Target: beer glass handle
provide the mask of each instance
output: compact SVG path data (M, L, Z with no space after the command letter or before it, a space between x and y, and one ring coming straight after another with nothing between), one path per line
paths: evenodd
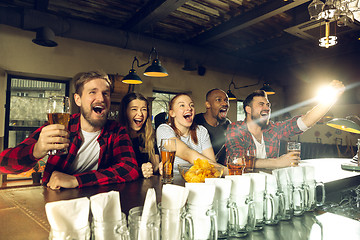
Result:
M275 218L275 212L274 207L275 209L274 196L273 198L272 194L266 194L265 197L265 203L267 204L264 204L265 210L264 212L266 213L265 216L265 218L267 218L267 216L271 216L268 218L270 219L264 219L266 220L274 220ZM268 215L268 210L271 213ZM268 206L270 205L270 209L268 209ZM269 201L270 204L268 204Z
M311 189L309 185L308 184L304 184L304 205L306 209L310 208L311 203L310 194Z
M194 227L193 220L190 214L189 214L185 212L182 216L182 239L185 240L193 240L194 238Z
M229 202L227 208L228 206L229 216L228 214L229 218L228 220L229 226L229 231L231 231L235 229L236 227L234 226L238 226L239 218L237 207L236 203L232 202Z
M219 238L217 237L218 233L217 218L216 213L213 209L209 209L206 214L208 216L210 216L211 226L210 240L216 240Z
M116 236L119 236L120 234L120 240L130 240L130 234L128 229L126 225L116 225L114 228L114 232Z
M325 201L325 190L324 183L322 182L316 182L316 187L319 187L317 186L321 187L322 196L321 200L322 198L321 202L318 202L317 199L317 194L315 194L316 198L316 204L317 206L321 206L324 205Z
M248 205L248 227L251 232L254 228L255 230L256 222L256 217L255 206L255 202L251 200L249 200L246 202Z
M294 190L294 195L296 191L298 192L300 199L299 198L300 202L300 210L301 208L303 213L304 211L304 191L303 189L299 187L295 187Z
M286 214L285 195L282 191L279 191L275 194L278 196L279 200L279 212L280 214L278 215L282 216L285 216Z

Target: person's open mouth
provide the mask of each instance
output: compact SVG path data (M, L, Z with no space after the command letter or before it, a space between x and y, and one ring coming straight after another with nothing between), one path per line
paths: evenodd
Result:
M137 127L142 127L144 119L133 119L134 122Z
M192 113L188 113L184 114L184 117L187 122L192 122L193 121L192 117Z
M106 109L105 106L101 105L95 105L97 106L93 106L93 108L92 108L94 112L98 115L102 115L101 116L105 114Z
M219 112L220 117L222 118L226 118L228 109L226 108L221 108Z

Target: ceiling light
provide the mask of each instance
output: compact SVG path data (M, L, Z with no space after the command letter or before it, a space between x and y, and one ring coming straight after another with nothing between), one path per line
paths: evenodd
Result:
M333 22L331 21L336 21L338 26L341 27L346 26L350 23L354 22L354 16L353 12L359 10L359 1L351 0L326 0L324 4L321 0L314 0L308 5L308 10L310 17L310 19L314 19L318 20L322 19L326 21L326 23ZM336 36L329 36L329 33L327 33L326 36L320 39L320 46L327 48L336 44ZM329 31L329 27L326 25L326 31Z
M271 95L275 94L275 91L270 87L269 83L264 83L263 87L259 90L261 90L265 91L267 95Z
M55 41L55 34L51 28L47 27L41 27L43 28L39 28L36 32L36 38L31 41L38 45L48 47L55 47L58 45Z

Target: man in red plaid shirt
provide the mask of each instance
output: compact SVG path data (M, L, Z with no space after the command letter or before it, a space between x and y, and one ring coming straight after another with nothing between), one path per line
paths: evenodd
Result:
M114 121L106 120L110 107L110 89L111 83L106 73L99 71L92 71L77 74L74 78L75 86L74 101L80 108L80 114L73 114L70 119L68 128L60 124L46 124L38 129L16 147L4 150L0 155L0 173L19 173L29 170L51 150L58 150L67 148L69 153L65 155L49 155L43 177L43 183L52 189L71 188L126 182L139 178L139 170L131 143L124 127Z
M340 81L334 80L329 85L336 90L335 99L320 103L304 115L295 117L289 120L282 122L274 122L270 121L271 106L266 94L264 91L259 90L252 93L245 99L243 105L246 116L245 121L238 121L231 124L227 130L225 145L228 157L235 158L239 150L256 149L256 159L255 168L279 168L299 164L300 156L295 153L288 153L279 157L280 139L290 137L303 132L312 126L324 116L335 102L338 97L344 92L344 86Z

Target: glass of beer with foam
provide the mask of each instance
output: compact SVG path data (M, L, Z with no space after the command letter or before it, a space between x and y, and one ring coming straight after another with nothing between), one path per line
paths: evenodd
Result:
M70 119L70 102L69 97L63 96L50 96L48 100L47 112L48 120L49 124L61 124L65 126L66 128L68 127L68 123ZM51 155L57 155L68 154L68 150L66 147L65 149L57 150L50 150L48 154Z

